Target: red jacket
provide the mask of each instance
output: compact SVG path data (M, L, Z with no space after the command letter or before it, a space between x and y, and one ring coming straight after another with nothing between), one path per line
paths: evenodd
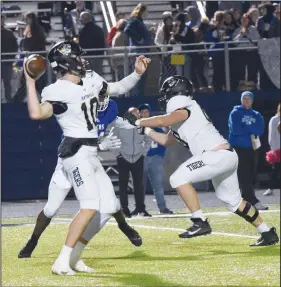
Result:
M117 32L117 28L116 27L112 27L107 37L106 41L108 46L111 46L112 41L114 37Z

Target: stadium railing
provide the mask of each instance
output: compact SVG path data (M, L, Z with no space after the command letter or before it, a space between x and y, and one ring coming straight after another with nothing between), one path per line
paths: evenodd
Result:
M275 39L261 40L255 45L249 45L249 42L220 42L225 46L221 48L209 48L213 43L199 43L183 45L169 46L165 45L161 46L146 46L140 48L149 51L143 53L139 52L140 47L121 47L102 49L86 49L85 52L98 52L103 51L104 55L86 55L85 58L91 62L95 63L95 59L105 59L109 60L110 66L104 66L102 76L109 81L117 81L130 74L133 68L133 64L137 55L142 54L153 59L147 71L148 75L146 85L145 95L156 95L162 80L176 73L181 73L189 78L188 71L190 68L189 55L201 53L205 58L205 63L203 69L209 86L213 86L211 81L213 70L210 58L210 53L221 53L223 64L222 69L225 76L224 91L231 91L231 82L233 74L231 70L234 65L241 65L239 61L235 62L231 61L231 56L234 51L258 51L263 65L267 73L277 88L280 88L280 38L273 38ZM12 62L14 66L14 72L11 81L14 95L19 85L22 72L22 67L16 63L20 60L15 58L21 54L27 56L37 52L22 52L20 53L1 53L1 56L11 56L11 59L1 59L1 64L8 62ZM50 65L47 72L48 76L47 84L54 82L54 77ZM184 50L185 47L192 49L192 46L202 47L202 49ZM169 51L161 51L162 47L172 49ZM232 47L238 44L246 45L242 47ZM131 51L138 50L138 54ZM47 56L48 50L43 53Z

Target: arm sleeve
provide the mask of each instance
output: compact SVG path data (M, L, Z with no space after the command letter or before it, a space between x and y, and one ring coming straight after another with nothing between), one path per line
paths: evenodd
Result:
M13 33L12 31L11 34L11 51L9 52L17 52L18 50L18 46L17 39Z
M262 23L263 21L261 17L259 20L258 18L257 25L257 29L261 37L262 37L263 31L262 27Z
M233 33L232 38L234 41L238 41L242 39L243 37L241 33L239 32L241 32L241 28L237 28Z
M117 117L118 113L118 108L116 102L112 100L110 100L109 105L107 109L106 114L108 114L108 121L109 125L110 123L114 122Z
M242 122L241 118L237 112L234 111L230 114L228 123L229 127L229 128L233 135L239 136L240 135L249 135L250 133L246 126Z
M268 142L272 150L273 136L273 132L272 134L273 126L273 120L272 117L269 123L268 138Z
M163 45L164 43L163 27L161 26L159 26L157 30L154 42L155 42L155 45L160 46L158 45ZM163 48L165 47L161 47L162 52L164 50Z
M144 40L143 37L143 32L141 28L138 20L134 19L130 21L129 22L126 27L124 31L127 36L133 40L133 42L137 43L140 45L142 45Z
M111 46L112 41L117 31L116 27L112 27L107 37L106 41L108 46Z
M252 27L252 40L259 40L261 38L259 33L256 27Z
M141 76L135 72L133 72L133 73L121 80L121 81L113 83L109 83L108 86L108 92L109 96L117 96L122 95L130 91L137 83L140 80Z
M264 132L264 120L261 114L257 112L256 115L256 122L250 126L250 133L254 135L261 136Z

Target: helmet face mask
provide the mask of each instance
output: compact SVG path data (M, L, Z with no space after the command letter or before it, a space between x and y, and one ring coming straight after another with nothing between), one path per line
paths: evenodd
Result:
M84 77L86 74L86 66L87 62L81 57L84 53L84 52L79 45L73 42L68 41L64 41L56 44L57 45L53 46L49 53L48 58L55 74L61 73L63 72L67 72L71 73L80 77Z
M103 96L99 96L98 106L97 111L99 112L103 112L108 108L109 102L109 96L107 95Z
M193 87L191 82L186 78L181 76L175 75L177 76L172 76L166 79L162 85L161 90L160 88L159 94L158 103L161 110L165 110L168 102L172 97L179 95L187 96L191 96L193 91Z

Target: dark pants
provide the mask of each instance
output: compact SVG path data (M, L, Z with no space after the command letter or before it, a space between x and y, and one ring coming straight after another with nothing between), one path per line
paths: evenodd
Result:
M161 87L163 83L168 77L173 76L177 73L176 72L175 66L171 65L171 56L169 55L167 56L165 56L161 57L160 62L160 72L159 83L159 87Z
M205 64L205 60L203 55L201 54L194 54L192 58L191 69L191 71L192 81L195 89L204 88L208 87L208 83L206 78L204 74Z
M224 54L221 52L216 52L216 55L212 57L213 69L213 84L214 90L215 92L220 91L222 91L225 86L226 81L225 76L225 65Z
M5 62L1 64L1 81L3 80L4 87L5 93L5 97L7 102L10 103L12 102L12 91L11 82L13 71L13 63L5 63Z
M272 165L272 170L270 176L269 188L272 189L276 188L280 188L280 163L277 163Z
M258 80L259 62L259 56L257 52L258 51L242 51L238 50L240 51L231 51L230 55L231 81L231 90L233 91L237 91L239 87L239 82L241 81L245 81L246 79L246 70L247 68L248 76L248 81L252 81L253 82L257 85ZM236 64L239 63L239 65Z
M144 157L142 156L139 160L134 163L131 163L125 160L124 158L120 157L117 158L117 163L119 175L119 192L121 205L122 209L128 209L128 196L127 192L129 177L129 172L131 172L133 180L134 192L136 209L139 213L145 211L145 203L144 205L145 198L145 194L143 182L144 166Z
M255 151L251 148L235 148L239 158L238 172L238 176L239 184L243 199L250 203L254 205L259 202L255 195L254 187L255 169Z

